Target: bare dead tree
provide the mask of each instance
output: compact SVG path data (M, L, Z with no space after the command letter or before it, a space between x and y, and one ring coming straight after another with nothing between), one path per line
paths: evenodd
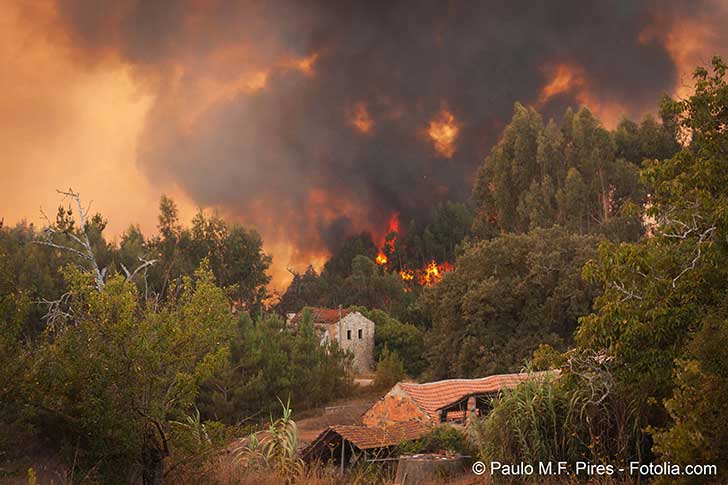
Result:
M79 193L75 192L70 188L66 191L57 190L57 192L67 198L71 199L76 202L77 207L79 222L78 234L75 234L72 227L64 228L60 228L53 224L47 216L41 211L47 222L47 226L43 229L43 239L35 240L36 243L65 251L77 256L90 265L95 279L96 286L99 291L103 290L104 286L104 280L107 268L100 269L91 245L87 232L88 213L90 206L86 209L83 208ZM54 237L59 234L63 234L79 245L79 248L69 245L61 244L54 241Z
M33 242L67 252L76 256L88 265L93 273L96 287L99 291L103 290L108 267L100 268L87 232L90 205L84 209L79 193L69 188L67 191L56 190L60 195L73 201L77 208L79 227L75 232L72 225L67 227L60 227L52 222L41 209L41 212L47 223L42 233L42 238ZM131 271L122 264L121 266L126 276L127 281L131 281L139 274L146 271L149 267L156 263L156 259L148 260L139 256L140 265ZM57 242L57 235L67 236L75 245ZM52 305L58 302L45 302Z

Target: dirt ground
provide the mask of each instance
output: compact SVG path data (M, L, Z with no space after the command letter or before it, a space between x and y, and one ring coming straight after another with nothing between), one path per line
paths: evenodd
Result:
M300 418L296 420L299 432L299 439L301 446L305 446L316 438L320 432L330 425L354 425L361 424L362 415L371 407L377 398L371 397L362 397L338 401L331 404L323 408L318 409L305 414Z

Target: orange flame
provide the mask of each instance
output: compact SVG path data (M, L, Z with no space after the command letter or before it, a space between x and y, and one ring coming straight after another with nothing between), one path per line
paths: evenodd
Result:
M539 104L543 105L556 95L582 88L585 83L583 73L580 69L567 64L558 64L551 75L551 80L543 87L539 96Z
M580 66L569 63L560 63L553 66L547 66L543 69L549 80L542 89L539 96L537 106L541 107L548 102L555 96L564 93L571 93L580 105L588 107L602 122L606 127L615 127L623 115L627 111L624 106L614 100L602 99L590 89L587 76Z
M410 270L402 270L398 272L402 280L406 281L410 281L414 280L415 275L414 271Z
M459 126L453 114L444 107L435 119L431 120L429 124L428 134L433 142L435 150L442 156L446 158L451 158L456 150L456 141L459 131Z
M423 286L434 286L442 280L444 273L450 272L454 269L450 263L446 262L439 265L433 260L432 260L425 269L420 272L419 277L419 283Z
M387 255L385 253L385 246L388 245L391 249L396 242L399 231L399 212L393 212L389 219L387 232L382 236L382 240L380 244L380 249L375 261L378 265L385 265L388 261ZM389 240L386 236L390 236Z
M352 126L359 132L363 134L367 134L371 132L374 126L374 122L370 115L364 102L358 102L352 108L349 121Z

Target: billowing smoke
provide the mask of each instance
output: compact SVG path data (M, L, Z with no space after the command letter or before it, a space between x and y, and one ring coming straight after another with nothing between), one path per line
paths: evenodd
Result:
M175 182L200 205L217 207L227 215L257 226L267 239L288 241L303 255L326 253L350 233L368 229L380 232L393 212L400 212L402 220L422 217L437 200L467 198L474 172L510 115L515 101L533 104L549 115L558 116L566 106L588 103L611 124L622 115L637 117L654 109L661 92L674 92L679 73L664 36L655 34L657 20L699 9L695 3L622 1L502 2L301 2L155 1L133 0L111 2L60 0L59 17L70 40L90 62L112 56L130 65L156 97L141 144L138 163L151 179ZM705 3L703 13L715 4Z

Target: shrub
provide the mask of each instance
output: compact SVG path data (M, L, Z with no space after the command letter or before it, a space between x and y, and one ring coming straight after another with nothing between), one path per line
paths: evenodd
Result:
M435 428L428 434L420 439L404 442L399 445L399 448L402 453L432 453L442 451L446 451L454 453L470 454L470 449L466 435L462 432L454 427L449 425L440 425Z
M395 351L391 351L385 347L377 364L374 382L375 388L382 389L388 388L394 385L405 378L405 371L404 364L401 359Z

